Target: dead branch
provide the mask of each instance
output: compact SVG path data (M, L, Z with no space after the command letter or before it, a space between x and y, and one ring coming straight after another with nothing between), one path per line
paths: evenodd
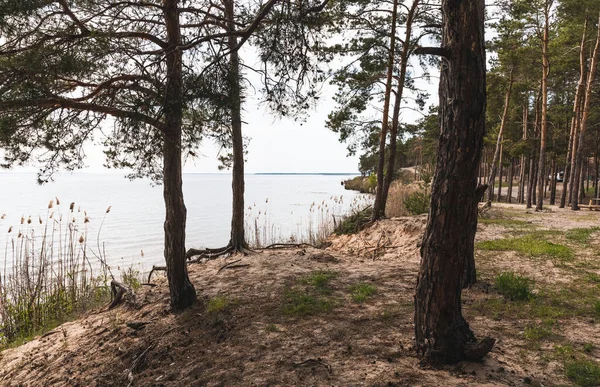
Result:
M208 248L204 249L197 249L191 248L187 251L186 256L188 260L195 256L199 257L193 262L198 262L203 259L209 259L209 260L218 258L218 257L232 253L234 250L230 244L226 246L221 248L213 249Z
M216 274L219 274L221 271L229 266L241 261L241 259L237 259L239 260L232 261L224 265L219 268Z
M115 280L111 280L111 295L112 301L106 310L110 310L119 305L122 301L125 294L131 294L135 297L133 290L125 285Z
M319 359L308 359L299 363L294 363L293 366L296 367L306 366L313 365L319 365L325 367L330 374L332 373L332 369L330 365L326 363Z
M147 284L150 285L152 275L154 271L165 271L167 270L166 266L155 266L153 265L152 269L149 274Z

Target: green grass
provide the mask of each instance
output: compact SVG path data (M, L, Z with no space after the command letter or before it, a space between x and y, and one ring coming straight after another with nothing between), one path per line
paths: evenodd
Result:
M511 300L529 300L533 295L531 291L531 286L532 282L529 278L517 275L511 272L504 272L497 276L495 281L495 285L500 294Z
M334 233L337 235L345 235L354 234L362 230L363 227L371 221L372 215L372 210L371 205L363 209L355 211L349 215L343 218L340 222L335 225Z
M376 287L370 284L363 283L359 283L351 286L349 290L350 290L351 297L354 302L361 303L365 301L376 293Z
M209 300L206 307L206 311L210 313L217 313L226 311L232 307L233 303L226 295L219 295Z
M333 301L329 299L320 297L298 289L290 288L287 288L284 293L285 302L284 307L284 312L289 315L296 316L304 316L313 315L330 311L333 307Z
M552 336L552 329L556 324L556 320L552 319L546 319L540 324L531 324L525 327L524 332L524 338L530 341L539 341L548 338Z
M594 232L600 231L600 227L592 227L588 228L577 228L571 229L566 232L565 237L569 240L580 244L585 245L589 244L589 240L591 236Z
M572 261L574 257L573 250L566 246L548 241L545 238L549 235L556 234L553 232L535 232L523 236L506 238L480 242L476 244L477 248L482 250L499 251L515 251L531 257L541 257L546 256L564 262Z
M331 280L337 277L337 273L329 271L318 271L312 273L298 281L301 284L308 285L314 287L318 292L323 293L329 293L331 289L330 288L330 284Z
M497 225L505 227L524 227L528 226L531 227L532 225L525 221L513 219L505 218L489 218L483 217L478 220L479 224L493 225Z
M600 385L600 367L597 362L589 360L574 360L566 362L564 366L565 374L569 380L571 380L575 385L584 387L591 386L596 386Z

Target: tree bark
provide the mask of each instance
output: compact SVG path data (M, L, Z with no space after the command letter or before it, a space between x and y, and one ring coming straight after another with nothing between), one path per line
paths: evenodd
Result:
M495 180L496 172L496 166L500 158L501 148L501 144L504 131L507 119L513 83L514 82L513 75L513 70L511 69L509 80L509 86L506 92L505 96L504 107L499 131L493 160L490 171L490 178L488 184L488 193L487 206L491 206L493 198L493 188ZM501 181L499 185L501 186Z
M232 176L232 215L230 240L229 245L234 251L243 252L247 245L245 238L245 217L244 193L245 189L244 164L244 156L241 113L240 61L237 48L238 44L238 38L234 35L228 36L228 46L230 50L230 64L229 75L231 114L232 144L233 159ZM234 9L234 0L226 0L226 15L229 21L228 28L231 31L235 31L236 27L233 21L235 16Z
M548 120L547 121L548 109L548 87L547 87L549 71L548 49L549 37L549 17L551 2L550 0L546 0L544 10L544 31L542 41L542 76L541 89L542 99L541 118L540 145L538 171L538 179L537 196L536 211L540 211L543 209L545 181L546 179L545 167L546 161L546 143Z
M166 56L167 74L166 95L164 109L165 120L163 158L163 194L165 203L166 215L164 226L165 236L165 256L170 294L170 304L173 309L178 310L185 309L194 303L196 299L196 292L189 279L187 271L185 244L186 210L183 196L182 183L182 119L183 113L182 100L182 51L178 48L181 44L180 26L176 0L163 0L163 9L168 39L168 47Z
M443 25L442 44L451 54L441 69L439 92L441 129L429 216L421 250L422 259L418 279L415 300L415 329L416 347L420 356L433 363L455 363L465 359L472 360L485 356L491 349L494 343L494 339L486 339L479 344L479 350L473 351L478 344L474 335L462 315L461 304L461 291L465 266L474 250L474 238L477 226L478 202L485 190L485 186L477 187L477 165L480 161L485 129L486 88L485 84L484 13L484 0L443 0L442 5Z
M580 127L577 151L576 149L575 171L576 175L574 181L573 192L578 193L581 176L581 172L583 164L583 160L587 149L585 142L585 136L587 127L587 123L592 97L592 91L597 68L598 57L600 53L600 16L599 21L595 46L592 57L587 81ZM579 210L579 200L578 195L572 195L571 210Z
M499 180L497 198L497 202L501 201L502 186L503 170L503 144L501 144L500 149L499 167L498 176Z
M527 164L529 163L529 158L522 154L520 161L520 175L519 180L518 201L519 205L524 203L525 185L525 180ZM528 104L525 104L523 108L523 140L527 140L528 115Z
M385 215L385 211L389 189L394 176L396 151L397 147L397 139L399 123L399 119L407 67L410 53L410 42L412 34L412 24L417 11L418 5L420 0L413 0L413 4L409 11L407 16L405 37L400 58L400 74L399 74L392 119L392 127L390 131L390 146L387 171L384 178L384 183L381 201L381 213Z
M514 176L515 160L512 156L511 159L511 163L509 167L508 176L508 184L507 199L507 203L511 203L512 202L513 184Z
M382 127L380 134L379 151L379 157L377 171L377 186L375 200L373 206L372 220L378 220L384 215L383 210L384 206L383 202L384 180L385 156L385 150L389 120L389 110L392 88L393 71L395 55L396 26L397 20L397 11L399 0L394 0L392 14L392 22L390 40L389 54L387 68L387 75L385 93L383 112Z
M557 169L556 160L555 156L552 160L551 176L550 185L551 183L550 192L550 199L549 204L551 205L555 205L556 197L556 187L557 183L556 181Z

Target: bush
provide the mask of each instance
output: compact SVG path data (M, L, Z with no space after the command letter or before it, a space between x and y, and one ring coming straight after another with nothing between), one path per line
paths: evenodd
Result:
M495 285L499 292L500 293L511 300L528 300L533 296L531 292L531 285L532 281L528 278L517 275L511 272L503 272L496 278Z
M417 191L407 196L404 203L405 207L410 214L415 215L423 214L428 213L429 209L430 199L431 196L425 192Z
M340 222L335 225L334 233L337 235L353 234L358 232L362 230L363 226L371 221L372 211L371 205L361 210L356 211L349 215L343 218Z

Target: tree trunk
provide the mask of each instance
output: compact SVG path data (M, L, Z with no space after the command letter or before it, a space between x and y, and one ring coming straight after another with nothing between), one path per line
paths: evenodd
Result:
M594 191L594 198L598 198L599 196L599 177L600 179L599 172L599 164L600 162L598 149L595 154L594 161L595 166L594 185L595 190Z
M572 170L575 153L580 114L584 91L585 91L586 73L586 59L585 46L588 22L586 17L584 25L584 29L580 46L580 77L576 91L575 99L573 109L573 115L571 123L571 127L564 174L563 179L563 190L561 194L561 198L559 207L564 208L567 202L567 191L569 191L569 198L568 203L571 203L570 193L572 189Z
M550 192L550 200L549 204L551 205L555 205L556 197L556 186L557 184L556 179L557 171L556 158L552 158L551 179L550 181L551 183Z
M465 266L474 252L474 238L477 226L478 202L486 186L477 187L477 169L473 167L480 161L485 129L485 103L486 99L484 33L484 0L442 0L442 46L449 53L445 64L441 69L439 92L441 129L435 174L433 179L430 212L421 250L422 259L418 279L415 300L415 335L417 352L426 359L434 363L455 363L465 359L473 360L481 358L490 351L494 343L494 339L486 339L479 344L461 312L461 291Z
M546 0L544 10L544 31L542 41L542 63L542 88L541 92L542 96L541 124L540 137L540 146L538 170L538 179L537 196L536 211L540 211L543 209L545 181L546 179L545 167L546 161L546 140L548 129L547 131L548 99L548 88L547 88L549 69L548 51L549 35L549 17L551 1Z
M229 102L231 106L232 149L233 155L232 180L232 199L233 197L232 209L231 232L229 245L234 251L243 252L247 245L245 238L244 209L245 211L244 198L245 183L244 170L244 156L241 113L241 106L240 67L239 54L237 49L238 41L237 36L232 35L228 37L228 47L230 51L230 66L229 73L230 95ZM230 31L235 31L236 28L233 22L235 16L234 9L234 0L226 0L226 16L231 22L227 24Z
M393 179L395 168L395 162L400 111L409 56L410 43L412 32L412 24L417 10L418 4L420 0L413 0L413 4L407 16L406 27L406 33L400 58L400 68L393 112L392 125L390 132L390 148L388 162L387 173L385 174L384 183L381 201L381 213L385 215L385 210L387 202L388 193Z
M583 164L583 160L586 152L585 135L587 127L587 122L592 98L591 96L597 68L598 57L600 53L600 17L599 19L596 43L591 62L586 86L585 99L582 113L578 144L576 152L575 169L576 174L574 182L573 192L579 192L579 185L581 177L581 172ZM571 208L573 210L579 210L579 204L578 195L573 195L572 199Z
M501 201L502 186L503 170L503 145L502 143L500 149L499 168L499 172L498 176L499 178L498 185L497 202Z
M511 163L509 167L508 176L508 184L507 199L507 203L511 204L512 200L513 186L513 182L514 176L513 178L515 163L515 159L511 157Z
M166 50L167 74L166 95L164 109L165 120L163 158L163 190L166 212L164 227L165 235L165 256L170 294L170 303L172 308L176 310L185 309L196 301L196 292L188 277L186 259L185 243L186 209L183 196L182 183L182 118L183 114L182 105L182 51L178 48L181 44L179 17L177 10L177 0L163 0L163 9L168 39L168 49Z
M382 128L380 135L379 150L379 156L377 172L377 186L375 200L373 206L372 220L378 220L384 215L383 211L384 207L383 200L384 184L385 150L389 120L389 110L392 88L393 71L395 55L396 26L397 18L397 11L399 0L394 0L392 15L392 22L390 38L389 56L387 66L387 74L385 94L383 111Z
M518 203L523 204L524 202L526 169L530 159L523 154L520 160L521 167L519 181ZM523 140L527 140L528 115L528 104L525 104L523 108Z
M495 181L496 169L496 165L500 158L501 149L501 145L503 134L507 119L513 83L514 82L513 75L513 71L512 68L509 77L509 85L505 95L504 106L503 112L494 155L490 171L490 176L488 184L488 193L487 206L491 206L493 198L493 188ZM499 185L501 186L501 181Z

